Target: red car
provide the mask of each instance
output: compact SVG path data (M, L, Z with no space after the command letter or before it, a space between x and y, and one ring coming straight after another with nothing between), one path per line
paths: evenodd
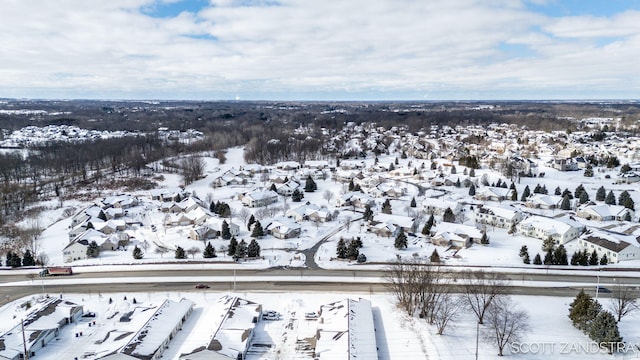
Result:
M207 285L202 283L200 283L194 286L196 287L194 288L199 289L208 289L211 287Z

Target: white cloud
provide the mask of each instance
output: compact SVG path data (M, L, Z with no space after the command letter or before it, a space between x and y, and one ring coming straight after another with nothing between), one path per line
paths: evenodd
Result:
M570 94L570 89L598 86L596 96L625 87L629 98L640 95L639 69L633 60L640 55L638 12L629 11L610 18L576 17L552 19L530 12L521 2L504 0L487 1L335 0L314 1L310 0L254 1L216 0L198 13L184 12L173 18L151 18L140 10L154 4L153 0L73 1L13 1L0 12L0 47L0 96L219 98L272 98L319 95L325 98L382 93L388 96L421 98L425 92L435 97L545 97L553 93ZM504 53L501 44L521 45L531 50L526 56ZM597 43L603 37L616 37L607 44Z

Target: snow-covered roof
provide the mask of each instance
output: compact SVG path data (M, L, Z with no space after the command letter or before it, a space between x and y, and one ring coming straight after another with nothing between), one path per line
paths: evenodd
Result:
M530 227L542 230L550 234L564 234L573 228L582 229L584 226L577 222L566 218L550 218L539 216L531 216L519 223L520 228L530 228Z
M482 207L478 207L478 212L483 212L490 213L498 217L507 219L512 220L518 215L518 211L509 209L503 207L497 206L483 205Z
M386 214L382 213L378 213L373 217L373 221L376 222L390 224L404 228L410 228L414 226L415 219L410 217L398 215Z
M482 236L482 232L478 229L472 226L461 224L456 223L440 222L435 225L432 229L436 236L445 233L451 233L459 235L463 235L473 239L480 239Z
M638 246L638 242L635 237L631 236L626 236L619 234L615 234L607 232L601 231L590 231L582 236L580 240L597 245L613 252L618 253L630 246Z

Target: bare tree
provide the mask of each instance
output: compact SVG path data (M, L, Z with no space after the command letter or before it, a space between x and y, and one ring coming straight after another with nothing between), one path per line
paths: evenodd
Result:
M183 159L180 165L181 174L185 185L187 185L199 179L200 179L204 176L205 164L204 160L198 156L190 156Z
M488 340L493 341L499 351L498 356L503 356L503 352L506 345L510 343L517 342L524 334L530 330L529 322L529 317L526 311L518 309L509 297L501 297L494 300L487 310L487 324L488 328L485 334Z
M163 258L163 255L166 253L170 252L172 250L162 247L159 246L155 248L154 252L161 255L161 258Z
M617 317L617 321L620 322L623 317L636 310L638 310L637 296L634 295L630 287L621 284L616 286L615 291L614 289L611 303L610 308L613 314Z
M352 217L349 215L348 215L344 217L343 221L345 225L347 231L351 230L350 229L350 226L352 221Z
M464 299L460 296L449 293L445 293L440 297L438 302L435 306L433 320L433 324L436 326L438 335L442 335L449 324L456 319L459 314L462 307L464 307Z
M251 215L251 213L246 207L242 207L241 210L239 210L238 214L237 214L240 219L242 219L242 223L245 224L246 224L248 220Z
M334 196L334 194L331 190L327 189L323 194L323 198L329 203Z
M463 281L462 286L462 291L466 306L476 315L479 324L483 324L485 313L493 301L500 296L504 294L504 287L507 281L502 274L492 273L487 273L483 271L474 271L466 270L461 273Z
M187 253L192 256L192 259L194 259L196 254L200 252L201 250L199 248L195 247L191 247L190 249L186 250Z

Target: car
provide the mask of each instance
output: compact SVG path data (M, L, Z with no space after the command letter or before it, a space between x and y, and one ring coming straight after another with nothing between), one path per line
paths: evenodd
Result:
M201 283L198 284L194 286L196 287L194 288L199 289L209 289L210 287L211 286Z
M262 317L265 320L277 320L280 318L280 314L279 313L275 311L270 310L268 311L263 312Z
M305 315L305 319L311 320L312 319L317 319L319 316L317 312L306 312Z
M96 314L93 312L87 312L82 315L83 318L92 318L96 317Z
M610 291L608 288L600 286L597 287L597 292L600 293L611 293L611 289Z

